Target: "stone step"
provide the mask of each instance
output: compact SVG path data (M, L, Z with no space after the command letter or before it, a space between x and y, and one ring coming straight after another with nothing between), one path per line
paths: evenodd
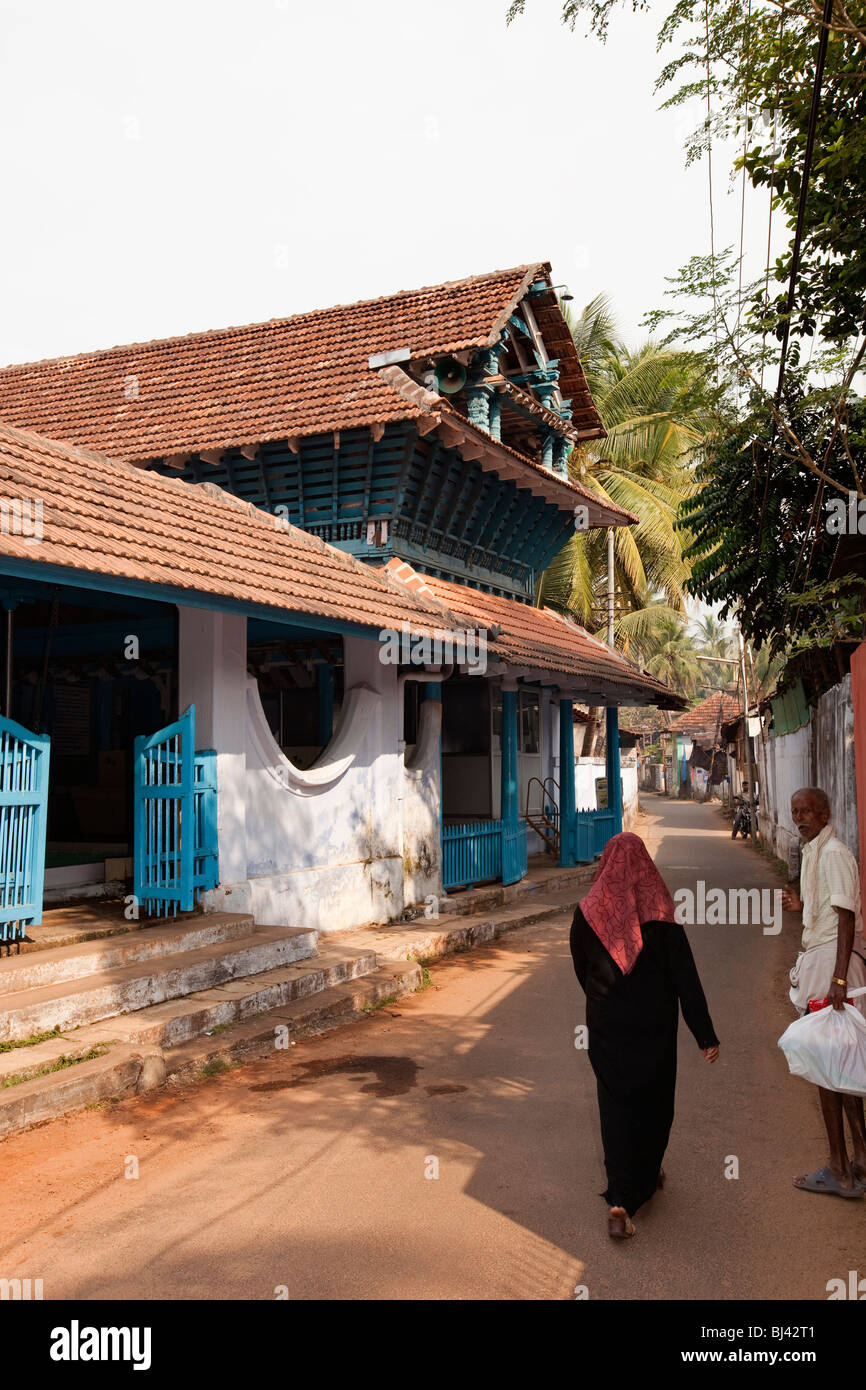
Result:
M212 1074L249 1056L348 1024L418 988L425 978L421 961L475 945L536 922L558 919L565 931L578 898L573 877L560 875L491 914L481 912L446 921L421 919L384 928L326 934L320 952L253 972L248 967L187 993L166 996L131 1013L116 1014L74 1029L67 1035L0 1054L0 1137L96 1102L133 1095L164 1083L197 1077L205 1069ZM246 938L247 951L283 938L317 936L284 928L258 928ZM147 978L146 962L117 971L116 986ZM73 1064L45 1075L33 1074L62 1059ZM189 957L165 963L182 971ZM108 1050L94 1059L88 1055L97 1046ZM228 943L222 950L244 954ZM190 954L208 959L208 950ZM577 883L591 879L591 871Z
M0 1138L97 1102L135 1094L163 1084L166 1077L165 1058L159 1049L148 1051L120 1046L102 1056L70 1066L64 1070L37 1077L0 1090Z
M78 980L129 965L239 939L254 933L255 925L251 914L218 913L211 916L191 916L173 923L147 926L106 938L87 941L21 956L11 955L0 958L0 1001L10 993Z
M126 1044L171 1047L217 1029L222 1030L237 1022L244 1022L299 1000L306 1000L324 990L375 971L377 967L376 952L370 949L340 948L325 943L314 958L241 978L75 1030L68 1037L83 1050L106 1041L119 1041Z
M284 1041L289 1043L357 1021L379 1006L417 989L423 978L422 966L414 962L384 962L374 972L325 989L310 997L297 999L260 1017L239 1023L219 1035L199 1037L164 1051L167 1078L190 1077L217 1060L229 1062L276 1047L278 1043L277 1028L281 1025L285 1028Z
M64 1059L69 1060L79 1059L91 1050L95 1043L83 1038L74 1040L74 1033L72 1037L56 1036L37 1044L14 1048L0 1053L0 1099L4 1094L4 1089L19 1083L20 1079L30 1079Z
M379 1005L416 989L423 979L419 964L388 962L376 968L374 954L362 951L348 954L324 948L321 972L300 964L266 973L255 982L263 986L256 999L247 980L214 992L212 1002L202 993L191 1004L190 1018L214 1018L213 1006L230 1011L235 1022L163 1048L146 1039L157 1035L175 1037L171 1013L158 1013L159 1006L145 1011L151 1018L134 1044L119 1036L124 1028L135 1025L135 1017L84 1027L67 1037L0 1055L0 1138L103 1100L119 1099L161 1086L169 1077L190 1079L215 1060L225 1064L277 1046L277 1026L285 1030L279 1037L287 1043L360 1019ZM29 1066L32 1071L62 1057L86 1056L96 1044L108 1048L102 1056L79 1061L60 1070L5 1086L3 1082ZM280 1002L262 1013L253 1010L253 1002L264 1004L279 998ZM16 1058L31 1054L23 1065ZM373 967L368 974L357 973L369 966Z
M257 974L311 957L316 954L317 931L297 928L260 926L239 941L220 941L176 956L171 954L120 966L81 980L55 983L0 996L0 1041L25 1039L57 1027L64 1031L207 989L229 980Z
M376 950L380 960L416 960L422 963L494 940L498 936L551 919L560 918L570 923L578 896L572 889L564 888L544 899L533 897L498 909L495 914L481 912L477 913L428 919L422 916L414 921L328 934L328 942L339 940L341 944L357 943L368 944Z
M439 901L440 915L463 916L494 912L498 913L501 908L521 903L536 896L548 898L570 889L574 890L574 902L580 898L592 883L597 867L597 862L564 869L535 872L532 876L512 885L492 884L460 892L453 891Z

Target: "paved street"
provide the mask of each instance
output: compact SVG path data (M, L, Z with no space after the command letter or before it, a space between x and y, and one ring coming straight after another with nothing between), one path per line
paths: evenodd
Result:
M586 1053L572 1044L584 1010L568 952L568 919L563 916L433 966L434 986L352 1026L194 1085L93 1110L0 1145L4 1213L0 1275L43 1278L45 1298L273 1298L281 1285L291 1299L569 1299L582 1284L591 1299L825 1299L827 1279L866 1269L866 1205L795 1192L791 1178L825 1161L823 1134L813 1088L790 1077L775 1041L793 1016L786 997L786 974L796 950L798 923L787 917L781 936L764 935L760 926L693 927L689 932L722 1046L719 1063L709 1068L682 1027L677 1116L666 1164L668 1187L637 1215L637 1238L616 1245L606 1235L602 1161L593 1080ZM767 860L731 834L718 809L646 796L640 828L670 887L778 887L783 880ZM130 1155L139 1159L139 1177L123 1176ZM740 1177L724 1177L734 1155Z

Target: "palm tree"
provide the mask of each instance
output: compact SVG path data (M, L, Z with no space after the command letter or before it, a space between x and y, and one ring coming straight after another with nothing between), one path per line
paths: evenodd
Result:
M692 698L703 679L697 655L696 644L685 623L678 615L661 618L652 641L653 650L646 650L645 666L650 675L664 682L688 698Z
M695 636L701 647L700 654L703 658L703 684L714 690L735 685L738 678L738 667L731 663L737 660L737 651L733 633L712 613L706 612L694 620ZM719 658L717 663L706 658Z
M763 700L774 690L788 659L787 651L783 650L771 657L769 644L755 650L750 650L747 659L747 675L751 700Z
M706 433L708 419L702 390L703 374L695 355L646 343L632 353L620 341L607 297L598 295L569 326L591 391L608 436L603 440L590 442L572 451L568 461L569 475L586 489L637 514L636 526L615 528L614 537L616 633L624 648L674 614L685 613L684 581L690 571L681 554L689 538L673 528L680 502L694 491L689 458ZM574 535L539 579L535 601L566 612L594 631L606 622L606 537L602 531Z

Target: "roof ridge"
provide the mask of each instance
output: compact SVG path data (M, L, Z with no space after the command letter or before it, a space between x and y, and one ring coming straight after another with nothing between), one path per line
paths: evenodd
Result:
M274 328L347 310L388 303L440 291L448 291L479 284L502 277L519 274L524 280L528 273L546 265L542 260L523 265L487 272L437 284L396 291L388 294L306 310L294 314L216 328L196 330L161 337L118 344L77 353L65 354L22 362L13 362L0 367L0 373L5 374L43 366L97 359L126 351L154 349L182 342L194 342L239 334L259 329Z

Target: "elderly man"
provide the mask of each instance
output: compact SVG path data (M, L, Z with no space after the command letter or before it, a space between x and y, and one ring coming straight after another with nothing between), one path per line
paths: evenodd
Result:
M862 935L859 877L856 860L846 846L834 836L828 797L822 789L808 786L797 791L791 801L792 817L803 840L799 896L792 887L783 891L782 904L786 910L803 911L802 949L791 972L791 1001L805 1014L811 999L826 997L833 1009L842 1009L848 990L866 983L866 943ZM866 1131L862 1098L817 1088L830 1148L829 1164L815 1172L795 1179L794 1186L806 1191L832 1194L851 1199L862 1197L866 1187ZM847 1155L843 1117L847 1117L852 1143L852 1161ZM857 998L858 1008L865 996Z

